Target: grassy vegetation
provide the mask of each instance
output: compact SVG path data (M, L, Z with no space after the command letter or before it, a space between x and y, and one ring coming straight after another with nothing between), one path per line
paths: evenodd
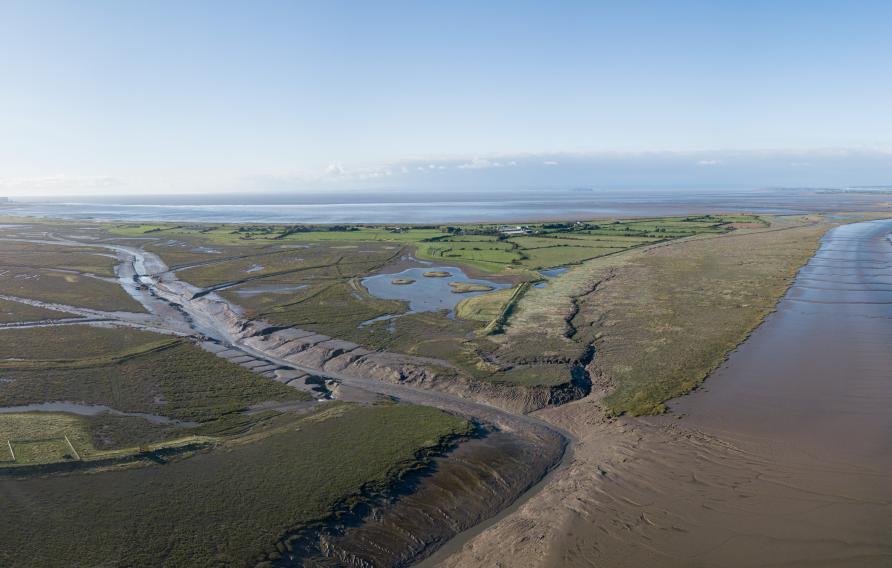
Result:
M793 229L690 242L656 250L623 267L595 295L596 300L586 306L588 313L577 317L603 321L603 334L598 341L597 366L615 387L605 402L612 413L650 414L664 411L663 402L696 387L761 321L774 307L798 270L816 250L827 225L813 225Z
M452 289L452 293L462 294L472 292L485 292L495 289L491 286L483 284L478 284L456 281L454 282L449 282L449 285Z
M32 413L0 416L0 445L11 439L17 456L16 465L69 460L74 453L67 443L72 443L79 459L92 459L137 452L140 446L174 443L184 437L229 435L254 426L254 419L245 420L240 411L250 405L271 400L285 401L307 400L309 396L221 359L183 340L131 329L110 329L85 326L56 327L3 330L0 346L0 406L21 406L38 403L63 401L111 407L119 411L159 415L177 420L201 422L201 427L185 429L175 424L154 424L142 418L103 414L87 417L64 414Z
M466 225L458 227L408 227L318 226L117 226L112 233L157 237L163 240L152 250L171 249L166 255L203 254L213 262L178 271L180 277L201 287L245 280L221 293L253 314L281 325L292 325L377 348L413 354L436 353L449 363L477 377L500 381L510 376L527 385L536 380L551 384L568 380L566 365L574 358L565 356L554 357L547 341L542 357L514 356L526 346L508 352L503 365L493 363L489 343L473 333L498 334L514 312L511 294L498 292L471 299L456 311L461 321L448 320L442 313L416 314L360 327L365 321L406 312L404 303L377 299L355 284L357 278L374 273L407 253L407 247L414 247L416 257L461 266L474 272L493 274L516 283L540 279L537 269L582 263L663 241L699 235L718 235L747 224L762 227L764 222L749 214L645 219L595 221L584 223L548 223L527 225L528 235L503 236L496 225ZM561 372L529 371L523 365L544 365L557 364ZM285 293L263 293L261 286L288 290L288 284L304 286Z
M203 422L217 419L256 403L272 400L306 400L308 395L255 374L237 365L228 362L184 341L175 342L124 355L106 355L67 361L0 361L0 374L4 379L0 384L0 406L15 406L46 402L62 401L106 405L121 411L155 414L179 420ZM61 328L58 333L75 333L71 327Z
M285 534L319 521L422 464L424 450L439 445L444 438L469 432L465 420L425 407L390 405L366 407L341 405L302 419L280 418L279 424L253 439L240 439L216 451L157 467L102 472L89 475L0 480L5 512L0 518L0 565L20 566L79 565L197 566L250 565L286 550Z
M0 330L0 407L67 401L199 423L154 423L141 417L104 414L85 416L56 412L0 414L0 499L5 504L0 529L0 565L31 566L62 565L249 565L282 553L289 532L323 520L389 485L408 471L423 465L427 454L452 437L471 433L466 420L429 408L389 404L358 406L336 403L318 404L316 413L305 415L271 410L245 413L244 408L266 401L303 401L309 396L205 352L188 341L129 329L66 326ZM357 321L406 310L403 303L371 299L355 277L372 272L404 252L401 245L382 242L281 244L252 230L233 237L231 229L141 227L132 231L141 237L170 231L171 239L150 245L183 262L224 261L182 271L207 285L239 279L285 285L310 280L297 294L263 295L248 308L317 326L328 325L332 334L355 328ZM58 269L65 259L45 255L30 265L0 267L0 292L108 310L130 307L103 286L119 291L117 284L83 274L109 275L85 253L83 258L69 258L64 271ZM75 460L92 463L90 474L39 475L41 466ZM42 319L58 313L5 302L0 308L11 320ZM162 458L155 451L197 442L205 449ZM146 456L170 460L164 467L151 466ZM126 458L126 464L101 463L106 458Z
M113 277L116 259L108 250L89 246L67 246L42 243L33 243L18 241L0 241L0 266L27 268L52 268L94 274L100 276Z
M60 401L107 406L119 411L161 415L175 420L199 422L201 426L186 428L176 423L158 424L136 416L118 416L105 413L93 416L53 413L0 414L0 445L10 440L16 455L15 466L78 459L89 460L137 453L140 447L157 447L197 440L196 436L231 436L257 426L263 415L241 415L241 409L260 402L309 400L309 396L221 359L183 340L127 328L113 329L84 326L55 327L3 330L0 346L0 406L17 406Z
M338 246L361 246L389 243L415 246L417 257L441 262L456 263L488 272L520 272L579 262L628 248L665 240L703 234L716 234L726 232L739 224L765 225L759 217L747 215L704 215L704 216L598 221L571 223L546 223L525 225L530 234L523 236L500 235L497 225L481 225L405 227L361 226L320 226L206 225L186 226L169 224L147 225L131 224L111 226L108 232L113 235L136 237L153 236L166 241L169 255L193 254L204 260L249 254L252 246L254 253L275 251L279 247L302 243L331 253ZM225 273L229 277L252 267L251 260L240 259L240 264L233 264ZM204 283L223 277L219 268L211 271L212 276L192 276ZM221 247L216 256L193 252L201 246ZM264 270L274 272L275 268L264 265Z
M84 325L78 325L71 327L46 327L19 329L14 328L0 331L0 361L7 359L62 361L92 358L105 356L113 358L148 350L177 341L171 337L130 328L106 328Z
M664 411L663 402L696 386L750 332L773 307L797 271L818 247L818 238L828 226L794 218L776 220L772 230L749 229L715 238L700 238L593 260L564 274L544 288L530 290L519 305L496 354L503 359L524 362L533 360L568 361L581 358L590 343L596 345L595 375L606 381L613 392L605 400L610 413L650 414Z
M75 453L68 444L69 440L75 450L93 447L90 441L90 434L83 421L78 417L66 414L31 413L29 414L0 414L0 456L11 445L15 453L15 462L19 464L46 463L75 459Z
M461 301L456 307L456 316L462 319L489 323L496 319L501 312L503 307L509 300L514 292L513 288L505 288L494 292L471 297Z
M0 323L27 322L76 317L72 314L57 311L33 306L18 302L4 300L0 299Z
M144 308L124 291L119 284L86 276L49 269L4 268L0 265L0 294L21 297L51 303L55 303L106 311L120 311L143 312Z
M343 339L356 338L364 334L360 327L361 323L390 314L401 314L407 310L404 302L376 298L354 283L341 281L333 283L321 285L307 289L294 299L261 312L263 317L275 323L293 325Z

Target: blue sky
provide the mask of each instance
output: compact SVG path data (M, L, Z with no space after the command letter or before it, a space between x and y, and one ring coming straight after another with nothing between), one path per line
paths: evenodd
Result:
M0 8L0 194L197 191L454 186L458 188L583 185L831 185L892 183L892 75L890 71L892 2L846 1L562 2L158 1L154 2L3 0Z

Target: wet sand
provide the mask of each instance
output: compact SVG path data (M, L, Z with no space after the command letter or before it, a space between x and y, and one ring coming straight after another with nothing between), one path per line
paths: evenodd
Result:
M543 490L517 512L465 544L461 550L443 561L442 566L604 566L753 567L757 566L892 567L892 305L892 220L841 226L827 234L818 253L802 271L774 314L710 377L700 391L672 402L672 415L653 419L606 420L601 416L597 394L567 406L540 411L539 415L578 436L573 461Z
M547 444L524 435L497 430L461 443L446 455L433 458L431 467L417 474L410 473L397 485L351 514L342 516L320 528L298 532L302 538L295 546L295 555L286 555L276 566L331 567L406 566L427 555L459 532L474 526L508 506L541 477L563 449L556 437Z
M695 393L671 405L673 412L687 414L684 424L717 433L727 433L755 444L769 447L792 446L799 452L819 455L828 462L832 461L888 469L892 466L892 243L887 236L892 232L892 221L877 221L838 227L824 238L821 249L799 273L794 285L773 314L757 332L733 354L728 363L711 376L703 392Z

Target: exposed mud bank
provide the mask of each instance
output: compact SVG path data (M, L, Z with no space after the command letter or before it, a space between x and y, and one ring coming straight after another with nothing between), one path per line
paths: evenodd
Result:
M542 439L535 440L521 434L496 430L482 432L479 436L463 442L446 453L432 457L427 466L406 476L398 485L322 526L289 535L277 546L282 555L272 563L276 566L382 568L408 566L427 556L456 534L492 516L509 505L546 474L564 450L564 445L558 438L549 443Z
M203 334L229 344L237 344L277 358L305 371L324 375L369 378L445 392L515 412L524 413L578 399L588 394L591 385L581 365L567 383L554 386L524 386L485 382L465 376L441 360L370 350L357 344L310 331L271 325L265 321L247 319L238 307L214 293L208 293L176 278L157 256L132 247L117 247L135 257L131 270L122 271L128 281L128 286L137 297L151 295L141 301L158 310L158 299L168 304L161 307L171 316Z
M498 407L511 412L525 413L580 398L588 394L590 386L585 372L574 372L571 381L562 385L534 387L492 383L472 379L447 366L441 361L385 352L371 351L353 343L294 328L278 329L261 322L253 321L239 325L233 330L243 344L308 370L354 377L371 378L386 382L436 390Z
M886 567L892 565L892 461L888 436L892 428L892 257L892 220L843 226L829 233L777 308L698 390L671 403L674 415L645 419L606 419L597 394L559 408L545 409L536 415L575 433L574 457L544 489L513 514L471 540L441 564L447 568L593 566L736 567L793 566Z
M300 566L405 566L427 556L453 536L497 514L519 498L560 463L571 441L561 431L523 413L583 397L589 390L588 374L581 364L565 386L528 388L479 382L463 376L443 361L368 350L358 345L308 331L274 326L246 318L239 308L214 293L200 294L201 290L179 280L158 257L133 246L102 245L115 251L123 263L116 270L120 284L146 308L147 314L101 314L118 322L198 338L207 350L287 384L298 383L324 397L341 389L322 386L329 383L415 404L429 405L469 418L486 427L487 435L467 440L443 455L429 457L428 465L406 476L400 483L381 494L371 495L361 508L345 512L330 524L294 535L285 535L276 550L270 550L264 560Z

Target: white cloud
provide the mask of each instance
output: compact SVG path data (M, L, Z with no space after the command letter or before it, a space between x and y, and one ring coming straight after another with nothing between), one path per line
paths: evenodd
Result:
M503 164L499 162L481 158L475 158L470 161L458 165L457 168L462 169L481 169L498 168L503 167Z
M696 164L703 166L713 166L722 164L722 160L707 159L709 160L699 160Z
M556 166L560 164L561 163L556 161L550 160L546 160L548 161L543 161L542 163L547 166Z

